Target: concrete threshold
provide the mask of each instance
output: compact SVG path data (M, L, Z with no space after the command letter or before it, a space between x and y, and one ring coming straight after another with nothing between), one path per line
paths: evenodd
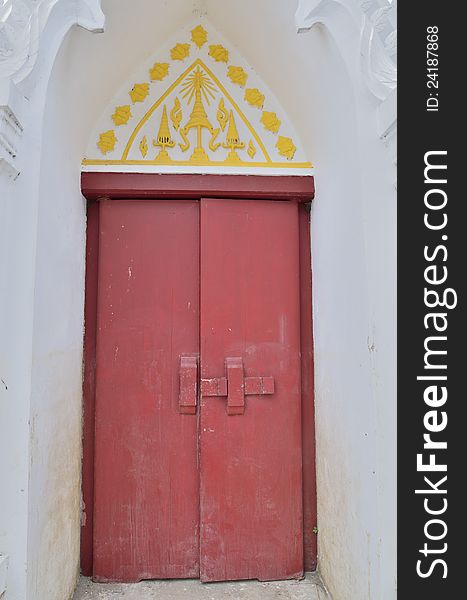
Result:
M272 582L246 581L213 583L204 584L197 580L163 580L145 581L134 584L93 583L89 578L81 577L78 584L73 600L231 600L331 600L316 573L307 573L303 580L276 581Z

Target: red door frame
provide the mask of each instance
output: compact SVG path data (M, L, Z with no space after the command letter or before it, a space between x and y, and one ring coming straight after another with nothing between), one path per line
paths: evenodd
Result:
M81 528L81 572L89 577L92 573L93 549L93 512L94 420L97 308L99 215L98 200L104 198L113 200L124 199L156 199L219 198L285 200L299 203L301 330L302 386L303 478L304 570L309 571L315 570L317 562L317 537L314 532L317 522L315 455L314 386L311 278L310 202L314 199L314 178L308 176L189 175L86 172L81 175L81 191L88 201L87 210L86 270L85 289L85 313L83 399L82 519Z

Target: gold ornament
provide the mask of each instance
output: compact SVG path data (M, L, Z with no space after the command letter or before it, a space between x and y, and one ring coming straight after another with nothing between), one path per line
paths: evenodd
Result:
M182 112L180 102L178 98L179 97L175 97L174 105L170 113L170 117L172 122L172 124L175 130L178 131L182 117Z
M126 124L131 116L131 110L130 105L124 105L122 106L117 106L113 115L112 116L113 122L114 120L115 125L120 126L118 125Z
M229 55L228 50L221 45L210 45L208 54L217 62L223 62L227 63Z
M246 82L247 78L247 74L242 67L233 66L229 66L227 76L231 79L232 83L242 86L244 86Z
M144 159L147 155L148 149L147 139L145 135L141 140L139 146L140 152Z
M190 44L183 44L179 43L171 49L171 56L172 60L183 60L189 55L190 49Z
M296 150L296 146L293 143L292 139L287 137L279 136L278 140L276 144L276 148L278 149L280 155L285 157L289 160L293 159Z
M251 159L253 159L256 153L256 148L253 142L254 141L250 139L248 146L247 152Z
M235 121L232 109L229 116L229 124L225 143L222 144L223 147L230 150L226 161L230 161L239 162L240 160L235 150L244 148L244 143L240 141L239 135L237 130Z
M193 109L187 123L180 130L180 134L184 143L179 144L182 151L186 151L190 146L190 142L187 136L191 129L196 129L197 133L197 144L191 157L189 162L200 163L209 162L209 158L203 147L202 136L203 129L207 129L211 135L209 146L210 150L214 151L219 147L219 143L214 143L219 132L219 128L214 129L208 119L203 102L203 97L209 106L210 99L214 98L215 87L212 81L198 65L194 71L188 76L182 85L182 98L188 98L187 102L190 104L194 97Z
M149 92L149 83L144 83L142 84L135 84L129 94L133 102L133 103L140 102L144 101Z
M172 140L169 128L166 107L164 103L162 116L157 138L153 140L153 146L162 148L159 153L155 160L157 161L164 162L171 160L165 147L173 148L176 143Z
M156 81L160 81L168 75L169 67L169 63L155 63L152 68L149 72L151 80Z
M261 121L266 129L276 134L281 124L281 122L277 116L274 112L270 112L264 111L262 114Z
M219 103L218 109L216 117L222 131L224 131L226 125L228 120L228 111L225 109L224 104L224 98L221 98L220 102Z
M263 107L265 96L256 88L250 88L245 90L244 99L252 106L262 109Z
M97 145L103 154L107 154L109 152L113 151L116 143L117 139L113 130L109 130L100 134L99 139Z
M200 25L196 26L191 32L191 37L192 41L196 44L198 48L200 48L206 43L207 39L207 31Z

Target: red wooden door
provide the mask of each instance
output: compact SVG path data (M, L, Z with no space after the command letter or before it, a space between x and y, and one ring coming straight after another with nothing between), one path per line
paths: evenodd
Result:
M299 577L303 570L302 507L298 210L295 203L246 200L204 200L200 201L103 201L100 208L99 284L98 305L94 537L94 580L133 581L145 578L201 577L203 581L256 578L262 580ZM200 397L195 393L196 357L201 349L198 382ZM182 362L183 375L180 379L180 357L192 357ZM199 401L199 409L187 405Z
M197 461L197 415L180 414L178 410L179 386L179 355L198 353L199 342L199 203L195 201L100 201L100 222L95 453L94 579L100 581L134 581L151 578L199 577L199 481Z
M201 506L201 579L205 581L239 579L275 580L301 576L303 569L301 419L298 214L296 204L286 202L201 200L201 391L200 430ZM213 386L203 381L220 377L227 377L228 397L203 395L203 387Z

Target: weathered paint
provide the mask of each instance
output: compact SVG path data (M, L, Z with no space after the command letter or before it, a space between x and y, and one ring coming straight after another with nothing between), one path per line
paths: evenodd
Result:
M269 580L301 577L303 569L300 346L298 205L292 202L202 199L201 204L201 376L206 379L222 375L225 369L228 382L228 397L202 397L200 409L200 451L201 517L200 550L201 580L206 581L249 579ZM274 394L245 395L244 376L255 377L268 376L274 379Z
M89 200L93 200L103 197L114 199L137 198L162 198L181 199L207 197L248 198L278 200L292 199L301 202L310 202L314 197L314 176L283 176L229 175L222 174L210 175L187 174L183 175L149 173L115 173L103 172L89 173L83 172L81 176L81 187L83 195Z
M311 243L310 236L310 205L302 204L299 208L300 246L300 291L301 355L302 411L303 483L303 521L304 543L304 566L306 571L312 571L316 569L317 563L317 504L315 458L316 454L315 441L314 386L313 345L312 303Z
M199 521L197 435L197 416L179 413L179 363L181 354L196 355L199 345L199 311L198 203L194 201L126 201L114 202L100 201L100 224L95 452L94 495L94 537L93 578L99 581L134 581L151 578L181 578L198 576L198 525Z
M150 577L197 577L198 565L190 561L198 547L194 536L184 563L170 564L170 553L162 553L161 546L174 544L178 531L171 522L161 529L160 519L168 509L171 516L186 508L176 490L179 476L192 483L190 498L197 497L197 450L193 427L189 451L180 451L180 420L191 419L196 428L193 394L198 344L184 344L185 330L169 300L190 271L191 291L179 308L192 310L197 323L197 298L187 299L198 291L198 240L186 228L197 231L199 202L184 201L99 201L100 208L99 297L95 471L94 579L126 581ZM242 314L228 314L228 307L248 307L251 327L244 330L229 351L245 349L241 359L219 353L222 378L208 379L201 360L201 421L212 418L211 406L223 405L219 418L246 419L238 440L249 440L242 452L231 455L237 465L237 485L243 492L231 498L246 522L237 524L237 532L243 532L241 562L238 554L219 553L231 566L218 564L216 574L208 568L201 572L202 580L246 578L273 579L302 576L303 564L301 442L299 218L297 202L202 200L201 206L210 206L223 246L208 227L200 247L207 253L201 263L212 269L215 259L233 262L219 271L236 275L239 295L228 294L215 278L201 282L201 290L211 290L205 301L206 310L216 312L215 304L228 297L226 320L242 324ZM156 340L166 326L179 345L162 374L146 361L161 343ZM146 369L152 370L161 401L151 411L147 391L140 384ZM89 542L92 522L87 519L92 507L86 505L86 533L82 549L86 570L92 560ZM172 495L170 505L159 505L157 492L168 481ZM204 443L215 438L203 438L204 428L212 434L215 428L201 424L199 453L203 465ZM92 436L87 445L83 477L90 478ZM164 428L164 445L150 444L152 433ZM190 523L198 530L198 503L193 501ZM234 397L230 369L238 370L238 395ZM96 229L97 209L90 211L90 237ZM177 467L164 461L163 454L170 446ZM238 480L239 459L245 460L245 482ZM136 482L138 468L153 478ZM212 552L212 535L210 551L201 544L201 562ZM152 517L139 514L149 505L156 508ZM135 319L150 334L140 337ZM145 433L130 439L142 423ZM157 385L157 378L168 379L170 386ZM182 222L188 206L191 210L190 221ZM230 545L226 527L222 544ZM262 561L253 548L262 546ZM95 296L91 290L87 297L92 306ZM158 468L152 471L144 468L157 462ZM251 495L249 502L239 503L241 497ZM278 435L270 436L274 421ZM161 402L170 404L166 413L161 407ZM250 468L256 463L257 481ZM256 262L249 261L254 246ZM224 477L233 469L226 463ZM134 486L139 483L140 490L135 498ZM201 508L201 528L206 515ZM258 527L245 527L252 520ZM214 469L214 479L223 475ZM220 498L213 497L210 504L219 502ZM84 485L89 497L90 484ZM212 243L219 244L214 253ZM127 397L134 399L129 407Z
M89 203L87 209L86 267L85 286L84 344L83 351L83 440L82 473L81 522L81 535L80 558L81 572L86 575L92 575L93 519L94 473L94 434L96 354L96 336L98 273L99 223L99 205L95 203Z

